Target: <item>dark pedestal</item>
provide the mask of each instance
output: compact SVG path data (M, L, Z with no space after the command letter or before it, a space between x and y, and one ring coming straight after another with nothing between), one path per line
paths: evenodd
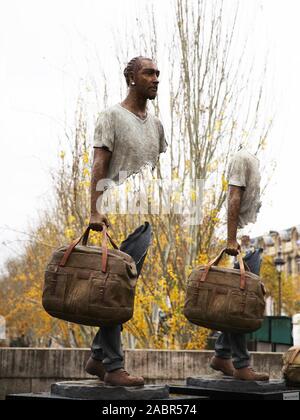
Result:
M104 404L110 401L134 401L135 403L145 401L181 401L193 401L206 400L209 398L204 396L174 395L170 395L168 385L146 385L142 387L117 387L107 386L102 382L98 380L85 380L81 381L59 382L51 385L51 392L23 394L11 394L6 396L6 400L86 400L102 402Z
M61 397L47 393L39 393L35 394L10 394L6 396L6 400L33 400L37 401L42 400L50 400L81 401L86 399L77 398L73 398ZM209 397L205 396L189 395L170 395L168 398L152 400L150 401L155 401L156 403L161 402L168 402L173 403L177 401L181 403L187 402L190 403L194 401L197 402L202 401L209 400ZM139 402L145 401L144 399Z
M233 379L227 378L220 379L215 377L198 377L193 378L188 378L186 386L170 386L170 392L175 393L179 393L187 395L207 396L213 400L300 400L300 388L292 388L287 386L284 380L277 380L266 382L262 382L238 381Z

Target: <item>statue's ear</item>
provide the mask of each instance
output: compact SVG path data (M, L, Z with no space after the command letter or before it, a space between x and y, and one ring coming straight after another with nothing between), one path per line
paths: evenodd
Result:
M135 85L134 74L135 73L131 72L129 74L129 82L130 86L133 85Z

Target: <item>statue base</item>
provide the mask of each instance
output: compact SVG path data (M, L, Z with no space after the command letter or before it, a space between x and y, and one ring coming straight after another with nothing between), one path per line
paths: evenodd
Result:
M51 385L51 395L56 396L75 399L94 400L151 400L164 399L169 397L169 387L166 385L161 386L149 385L138 387L134 387L108 386L98 380L85 380L81 381L60 382Z

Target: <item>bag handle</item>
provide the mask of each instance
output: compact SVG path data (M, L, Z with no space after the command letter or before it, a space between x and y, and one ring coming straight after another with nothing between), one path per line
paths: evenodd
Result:
M85 247L87 244L88 240L91 229L89 226L85 231L83 235L72 242L64 254L63 258L62 259L59 264L60 267L64 267L66 264L71 254L77 245L82 241L82 243ZM102 272L105 273L107 272L108 252L107 242L107 238L108 238L113 247L117 250L119 249L108 233L106 225L103 225L103 231L102 229L103 234L102 245Z
M200 279L200 282L205 282L208 276L209 272L213 266L217 266L220 262L223 256L226 252L226 248L221 251L221 252L215 259L208 264L203 274ZM239 252L237 256L240 266L241 277L240 282L240 288L241 290L245 290L246 286L246 275L245 266L241 253Z
M108 234L107 227L104 223L102 226L103 228L102 232L104 233L104 238L105 236L107 237L114 248L114 249L119 250L119 248L116 244L112 239L110 235ZM82 237L82 243L85 247L87 244L90 232L92 229L89 227L88 227ZM107 239L105 237L105 239L107 243Z

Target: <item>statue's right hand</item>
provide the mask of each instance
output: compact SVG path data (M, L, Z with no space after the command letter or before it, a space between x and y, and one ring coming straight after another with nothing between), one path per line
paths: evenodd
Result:
M237 240L228 240L227 243L226 253L229 255L233 256L237 256L239 253L241 249L241 247Z
M106 225L107 228L111 227L108 219L105 215L98 214L96 215L92 215L90 219L89 226L89 228L95 231L100 231L100 233L103 229L103 225Z

